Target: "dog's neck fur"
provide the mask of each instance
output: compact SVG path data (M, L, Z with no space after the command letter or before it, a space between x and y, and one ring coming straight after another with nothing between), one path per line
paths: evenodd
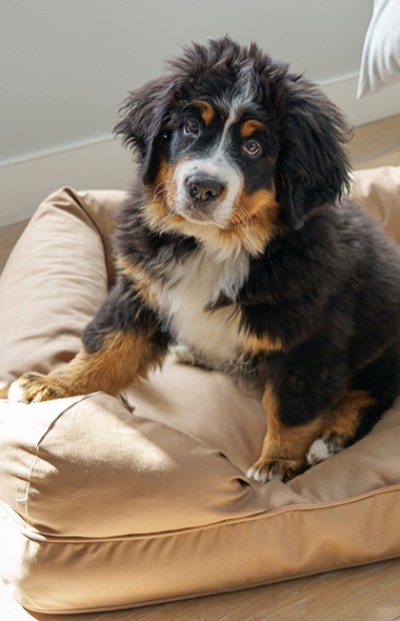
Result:
M249 255L244 251L239 252L236 257L223 260L204 246L181 261L176 261L173 257L165 263L162 285L154 292L162 315L165 319L166 328L173 334L177 342L187 345L197 357L214 367L221 368L226 362L234 359L241 339L240 315L234 305L216 310L209 310L222 296L233 301L248 276L249 270Z

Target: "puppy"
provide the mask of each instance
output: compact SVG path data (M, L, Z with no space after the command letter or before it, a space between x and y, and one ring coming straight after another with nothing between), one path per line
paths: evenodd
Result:
M344 147L349 131L339 111L313 84L267 56L255 45L241 47L227 37L187 48L181 57L172 61L168 73L128 95L115 131L136 152L140 170L127 202L121 209L115 243L118 280L84 334L82 349L70 363L46 376L27 374L10 384L8 398L31 402L101 390L114 394L161 363L172 343L182 344L185 359L212 369L251 378L264 385L263 405L268 417L268 428L260 457L250 469L247 476L263 482L276 478L287 481L313 464L330 456L368 432L400 391L400 253L362 209L342 197L349 184L349 166Z

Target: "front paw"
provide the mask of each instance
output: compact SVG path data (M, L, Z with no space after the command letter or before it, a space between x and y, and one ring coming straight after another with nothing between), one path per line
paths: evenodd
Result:
M341 451L351 443L351 439L343 435L336 432L327 432L316 439L312 444L307 453L306 458L307 462L310 466L314 466L322 462Z
M247 477L261 483L265 483L272 480L279 480L286 482L305 471L307 469L307 465L304 460L284 458L282 457L268 458L260 457L251 468L247 471Z
M31 402L39 402L69 396L66 390L59 381L49 376L35 373L26 373L10 384L7 391L7 397L9 401L30 403Z

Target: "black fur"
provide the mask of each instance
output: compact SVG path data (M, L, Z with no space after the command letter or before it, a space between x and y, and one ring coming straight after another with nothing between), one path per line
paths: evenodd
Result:
M253 107L261 111L268 120L270 154L276 161L274 176L278 200L285 208L283 215L286 221L295 227L301 227L308 212L326 203L335 202L349 186L349 164L343 146L350 136L350 130L340 112L320 90L302 76L289 71L288 65L274 61L253 44L248 48L241 47L226 37L210 41L208 46L195 44L185 50L184 54L170 63L172 68L162 79L157 79L130 94L121 109L123 117L115 128L115 133L122 136L124 144L137 148L145 186L153 181L161 153L166 152L168 139L179 118L182 109L189 101L206 96L217 99L234 88L241 68L251 61L255 79L255 95Z
M349 166L344 146L350 132L340 112L317 88L301 76L291 73L286 65L272 61L254 45L244 48L223 37L203 45L191 45L179 59L173 61L165 75L130 94L121 111L122 117L115 131L138 154L139 174L129 200L121 212L119 230L116 237L116 253L129 259L133 265L142 265L150 279L163 280L163 256L173 256L175 261L183 262L202 248L202 238L151 226L146 216L146 207L151 198L161 161L175 162L182 147L176 135L189 104L197 99L216 101L233 91L243 68L251 64L253 84L252 116L258 114L265 124L263 169L246 173L251 191L260 187L275 188L279 211L276 231L261 253L250 257L249 277L232 299L223 292L209 313L227 306L240 315L242 332L282 342L282 351L266 351L247 358L246 365L259 380L272 382L279 399L281 421L287 425L303 424L332 409L347 388L365 389L377 402L366 410L358 435L367 431L400 391L400 253L367 214L342 196L349 186ZM153 336L166 348L173 339L161 315L143 299L125 274L120 274L116 288L85 335L85 344L89 351L100 348L103 330L148 330L150 321Z

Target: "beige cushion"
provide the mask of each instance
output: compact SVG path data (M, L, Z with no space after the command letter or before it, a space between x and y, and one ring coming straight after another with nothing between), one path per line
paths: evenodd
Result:
M24 607L49 613L82 612L127 607L233 589L369 562L400 555L399 517L400 513L400 399L365 439L285 485L277 480L264 485L247 480L244 474L259 453L266 426L258 389L219 374L181 365L171 356L163 369L115 398L102 393L29 405L0 402L0 495L2 503L0 534L0 576ZM117 192L76 192L67 188L52 195L42 204L17 245L0 280L0 329L1 339L0 380L8 380L27 370L47 371L70 359L79 348L80 334L102 300L113 277L109 243L113 210L125 195ZM400 168L357 173L355 191L367 206L372 195L374 212L400 240Z

